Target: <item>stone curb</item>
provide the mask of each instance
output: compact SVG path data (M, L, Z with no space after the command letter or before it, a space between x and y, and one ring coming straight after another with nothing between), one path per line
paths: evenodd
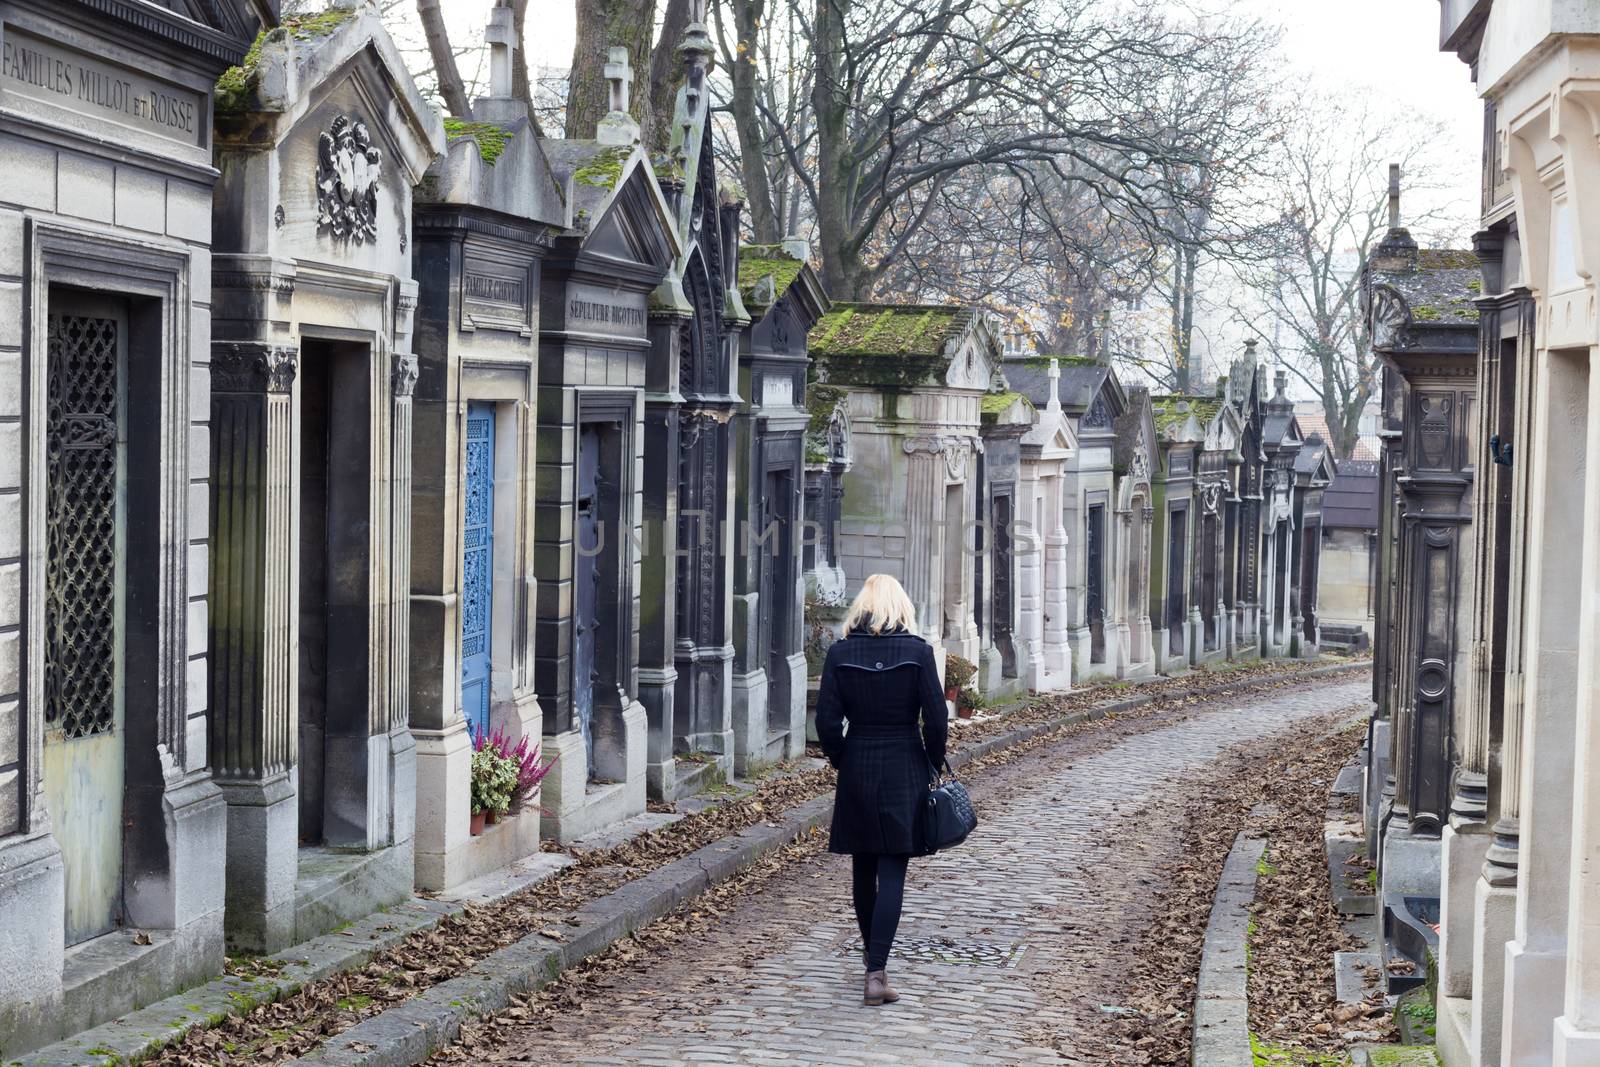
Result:
M504 1007L511 997L538 988L566 969L828 820L832 799L824 795L790 810L781 820L746 829L625 885L579 912L580 926L564 929L565 943L534 934L482 960L467 972L366 1020L296 1062L315 1063L411 1064L454 1038L463 1019ZM362 967L377 954L465 909L465 904L414 897L407 902L276 954L285 964L277 975L250 979L227 975L26 1055L4 1060L6 1067L91 1067L111 1062L137 1064L196 1027L215 1025L227 1017L285 998L313 981ZM1270 676L1223 685L1133 695L974 742L950 756L953 768L1070 724L1100 719L1163 699L1200 695L1220 698L1265 683ZM1294 677L1315 678L1369 669L1371 663L1363 661L1301 671Z
M1247 990L1248 930L1260 861L1266 846L1265 839L1238 834L1223 868L1205 932L1195 997L1191 1059L1192 1067L1252 1067L1255 1061L1250 1039Z

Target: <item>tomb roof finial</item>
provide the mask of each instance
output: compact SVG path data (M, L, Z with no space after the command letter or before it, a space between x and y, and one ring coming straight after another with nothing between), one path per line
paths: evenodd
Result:
M1371 255L1371 264L1375 269L1388 272L1403 272L1416 270L1418 248L1408 230L1401 225L1400 204L1400 164L1394 163L1389 165L1388 186L1388 230Z
M639 140L639 125L629 112L631 83L633 75L628 48L615 45L608 50L608 61L602 68L609 85L609 112L598 124L596 140L603 144L614 145L632 145Z
M1400 228L1400 165L1392 162L1389 166L1388 179L1388 225L1391 230Z
M505 0L498 0L491 12L485 37L490 53L490 82L489 95L494 98L507 99L513 95L513 55L516 45L513 10Z

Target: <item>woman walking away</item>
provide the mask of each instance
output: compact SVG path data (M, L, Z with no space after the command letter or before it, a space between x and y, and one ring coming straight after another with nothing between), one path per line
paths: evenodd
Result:
M944 762L949 718L932 647L915 633L915 607L895 577L879 574L868 577L844 619L845 636L828 649L821 677L815 723L821 746L838 774L829 851L852 856L854 909L866 954L865 1005L892 1003L899 999L887 983L886 965L901 912L908 859L926 854L921 820L929 797L931 768Z

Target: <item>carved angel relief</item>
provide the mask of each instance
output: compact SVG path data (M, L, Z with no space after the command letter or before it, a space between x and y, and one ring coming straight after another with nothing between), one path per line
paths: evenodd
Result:
M335 238L352 240L359 244L377 239L377 193L381 172L381 151L373 145L369 130L361 120L341 114L319 138L317 182L319 232L330 232Z
M1133 452L1130 466L1132 477L1137 481L1148 481L1149 468L1145 441L1142 433Z
M1371 343L1374 348L1385 348L1394 347L1398 338L1399 331L1410 324L1411 318L1408 306L1398 292L1386 286L1379 285L1372 288L1368 304L1368 320L1372 338Z

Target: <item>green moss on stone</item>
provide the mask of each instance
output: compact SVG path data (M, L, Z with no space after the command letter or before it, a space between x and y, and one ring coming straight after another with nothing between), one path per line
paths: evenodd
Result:
M754 293L763 278L771 275L774 284L773 301L782 296L804 268L805 263L785 252L781 245L751 245L741 247L738 272L738 287L747 304L752 302Z
M811 351L825 355L838 354L886 356L891 355L940 355L955 329L966 320L967 310L955 305L847 305L838 305L818 322L809 335Z
M579 183L610 190L615 188L622 176L624 165L633 152L632 146L617 146L602 150L574 173L574 180Z
M276 43L290 37L298 41L307 41L329 36L358 13L354 10L331 9L320 13L285 17L280 26L260 32L240 64L225 71L216 84L215 109L220 115L247 111L252 102L263 46L270 42Z
M806 463L826 463L830 458L827 445L827 436L833 413L847 394L843 389L819 383L812 383L807 385L806 406L809 416L804 442Z
M514 135L511 131L492 123L467 121L447 116L443 121L448 141L453 143L463 138L472 138L476 141L482 161L491 166L495 164L503 153L508 142Z
M1417 320L1424 321L1437 321L1442 318L1442 314L1438 309L1425 305L1417 305L1412 310L1412 317Z

